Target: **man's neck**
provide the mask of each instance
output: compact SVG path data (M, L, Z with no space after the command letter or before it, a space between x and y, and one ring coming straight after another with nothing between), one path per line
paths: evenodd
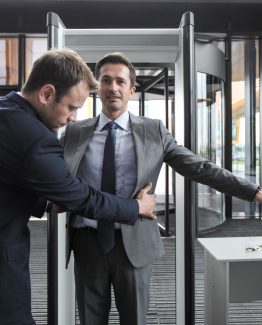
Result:
M36 97L34 93L27 93L21 92L18 94L31 104L34 109L38 108L37 107L37 102Z
M126 110L124 111L110 111L103 109L102 110L103 114L105 114L109 119L114 121L115 120L119 117L126 112Z

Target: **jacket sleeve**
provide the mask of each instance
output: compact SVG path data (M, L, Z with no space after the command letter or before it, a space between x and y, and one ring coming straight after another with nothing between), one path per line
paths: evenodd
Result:
M36 201L36 202L32 210L31 215L37 218L41 219L46 211L48 205L48 201L45 199L41 197Z
M235 176L234 174L229 171L194 153L188 149L180 145L178 145L176 141L164 126L160 120L159 122L159 128L162 139L164 155L164 161L176 171L183 176L191 180L211 187L230 196L234 196L240 199L250 201L254 200L256 191L258 186L255 184L243 178Z
M125 222L132 224L137 220L139 211L137 201L133 199L124 199L105 193L97 191L79 178L73 176L69 171L64 160L62 147L57 139L53 136L49 135L45 135L37 140L34 144L29 147L24 157L18 180L19 186L31 191L40 196L63 207L68 210L78 214L91 216L95 219L105 219L114 221Z

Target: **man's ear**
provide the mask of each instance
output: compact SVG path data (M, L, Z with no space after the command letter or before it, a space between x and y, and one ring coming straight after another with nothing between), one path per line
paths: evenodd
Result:
M134 86L130 88L130 97L129 95L130 98L134 95L136 91L136 87Z
M39 101L44 104L45 104L51 101L55 98L56 94L55 87L51 84L46 84L41 87L39 91Z

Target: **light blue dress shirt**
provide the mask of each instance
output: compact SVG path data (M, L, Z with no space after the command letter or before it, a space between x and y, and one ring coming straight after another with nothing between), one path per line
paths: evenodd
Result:
M128 111L126 111L114 121L119 127L116 131L116 145L115 149L116 169L116 195L122 197L130 197L135 190L137 179L137 168L135 148L132 130ZM108 130L103 130L104 127L110 120L105 114L101 113L99 119L96 129L83 157L79 167L82 173L85 173L85 178L89 185L90 185L99 191L101 187L101 179L103 159L105 141L107 136ZM73 223L73 227L83 227L87 226L97 228L97 221L79 216L76 216ZM120 224L115 222L115 228L120 228Z

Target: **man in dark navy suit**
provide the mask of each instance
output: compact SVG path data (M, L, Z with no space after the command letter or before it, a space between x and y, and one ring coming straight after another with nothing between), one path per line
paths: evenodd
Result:
M154 218L155 202L155 195L146 193L151 189L151 185L147 185L138 194L139 199L123 199L104 193L96 191L79 178L72 176L64 163L63 152L55 133L58 128L64 126L70 121L75 121L77 109L82 106L90 91L98 89L98 83L85 63L75 52L68 50L51 50L44 54L34 64L31 73L20 94L14 92L0 98L0 325L31 325L35 324L31 314L31 298L29 264L30 238L28 226L28 221L31 215L41 216L45 209L46 200L53 202L67 210L98 219L116 220L123 223L134 224L139 215Z

